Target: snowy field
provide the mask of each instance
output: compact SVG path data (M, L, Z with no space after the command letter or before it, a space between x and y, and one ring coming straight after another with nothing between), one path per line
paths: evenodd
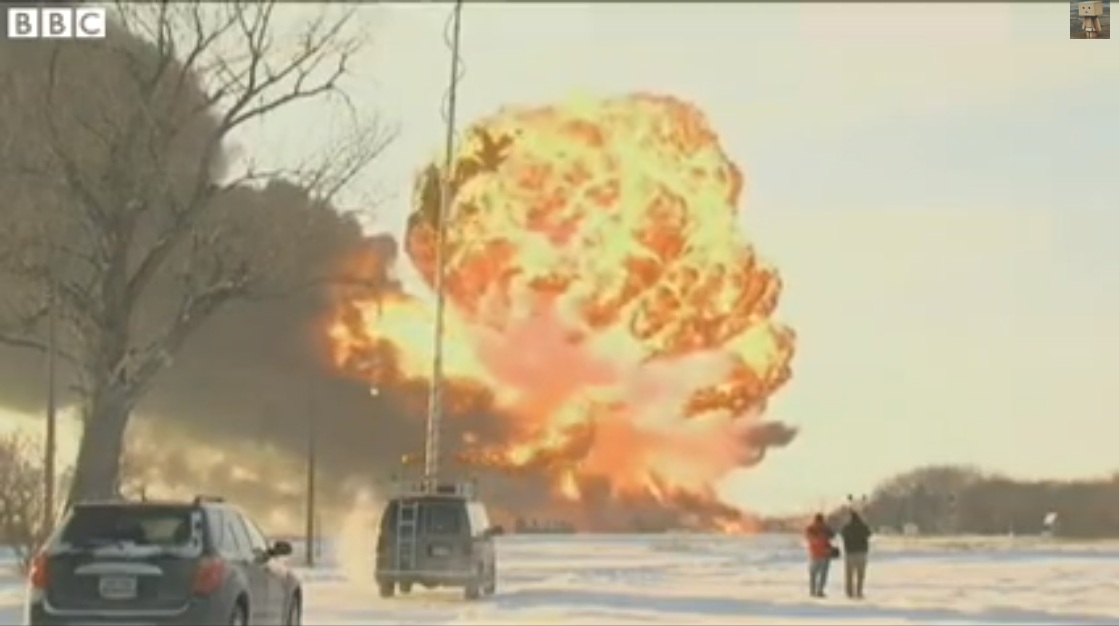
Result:
M868 575L867 599L856 603L843 597L840 567L833 567L828 599L808 599L804 562L796 538L772 536L746 538L668 535L635 537L575 536L509 536L501 539L498 595L470 604L454 591L418 591L410 596L381 600L369 580L353 580L342 572L365 569L354 562L304 572L308 624L897 624L1119 624L1119 544L1073 544L1030 539L878 540ZM10 577L0 589L0 624L19 624L20 581Z

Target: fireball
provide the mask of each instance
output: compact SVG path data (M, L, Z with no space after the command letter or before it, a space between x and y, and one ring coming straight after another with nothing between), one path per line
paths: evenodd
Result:
M452 194L445 220L444 261L448 313L444 369L451 392L450 419L479 403L487 404L508 423L500 441L470 437L458 455L477 466L545 477L556 500L591 507L604 501L649 502L700 517L706 526L735 526L747 518L718 500L715 487L731 470L760 463L769 447L789 444L796 431L763 418L768 399L789 380L796 336L773 317L783 285L776 270L759 258L739 226L739 206L745 180L699 108L669 96L639 94L530 108L506 108L466 129L446 172L437 159L418 175L413 209L404 238L404 251L429 287L434 284L441 184L445 176ZM430 378L432 353L431 306L402 293L348 294L329 331L337 363L379 387Z

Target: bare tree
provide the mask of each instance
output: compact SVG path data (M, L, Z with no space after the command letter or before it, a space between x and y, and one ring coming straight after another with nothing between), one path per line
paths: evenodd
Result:
M38 451L27 438L17 435L0 436L0 534L2 538L0 542L14 551L19 565L24 568L44 538L47 531L42 519L43 493L43 466L35 460Z
M1017 479L968 466L941 465L918 468L889 478L876 489L869 503L870 515L876 523L899 526L912 520L923 530L973 534L1041 533L1047 529L1046 518L1052 513L1059 514L1061 537L1098 538L1119 536L1119 484L1114 475L1076 480L1039 480Z
M290 222L308 215L282 215L245 191L282 182L305 190L327 210L338 192L382 152L393 133L349 106L343 82L364 39L352 9L241 1L220 3L168 2L117 4L108 40L80 46L45 43L7 49L0 56L0 108L23 112L22 118L6 117L0 130L0 191L5 197L5 233L0 234L0 271L6 272L6 308L0 308L0 343L43 350L42 329L48 291L56 293L62 320L62 357L72 363L85 426L69 501L117 497L124 431L134 408L182 346L203 323L232 301L283 292L300 273L302 242L290 238L315 226ZM310 122L349 120L325 150L283 165L227 156L229 147L251 124L308 104L342 104L341 114L322 108Z
M865 508L870 518L877 523L901 528L910 523L916 524L923 532L946 532L955 527L953 522L962 496L969 488L986 480L988 476L977 468L968 466L932 465L918 468L896 475L886 480L874 490Z

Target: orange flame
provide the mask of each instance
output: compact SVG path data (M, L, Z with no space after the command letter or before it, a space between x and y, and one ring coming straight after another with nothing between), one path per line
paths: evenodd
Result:
M645 499L707 515L706 525L727 529L740 526L745 518L717 500L714 486L733 469L759 463L768 447L788 444L796 431L761 419L768 398L789 379L795 334L772 318L782 286L777 272L757 257L738 227L738 205L744 177L726 155L704 115L692 105L667 96L635 95L536 108L506 109L469 127L454 157L445 245L448 310L445 371L456 401L489 402L509 419L511 430L505 440L475 446L461 455L475 465L546 475L558 499L579 503L590 485L607 485L610 498ZM380 385L429 378L432 353L431 306L399 293L347 297L329 331L338 364ZM419 178L404 248L428 286L434 282L436 229L442 170L431 164ZM369 366L371 354L393 367Z

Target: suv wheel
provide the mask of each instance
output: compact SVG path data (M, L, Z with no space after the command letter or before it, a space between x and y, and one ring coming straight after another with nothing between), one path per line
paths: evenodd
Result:
M411 593L413 586L413 582L401 582L399 585L399 589L402 594L407 594Z
M385 598L390 598L394 596L395 590L395 583L390 581L385 582L381 582L379 585L379 589L380 597Z
M485 584L482 589L484 594L488 596L493 595L496 591L497 584L496 579L496 563L493 563L489 569Z

